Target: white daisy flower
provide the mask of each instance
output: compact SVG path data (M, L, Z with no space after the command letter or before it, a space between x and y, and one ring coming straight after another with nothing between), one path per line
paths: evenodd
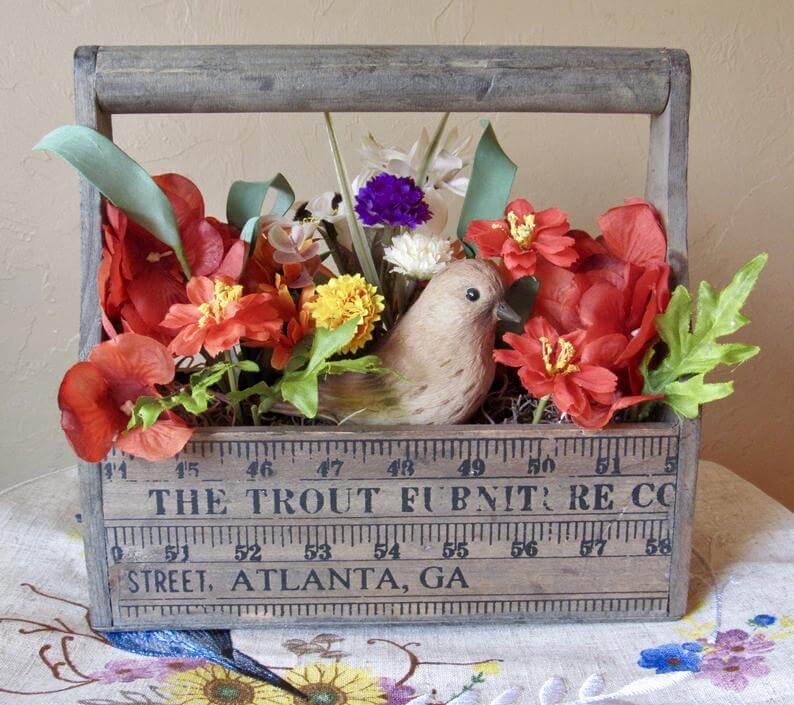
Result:
M441 271L453 258L452 244L449 239L436 237L418 232L395 236L389 246L384 249L384 259L392 265L391 271L399 273L409 278L419 280L428 280Z

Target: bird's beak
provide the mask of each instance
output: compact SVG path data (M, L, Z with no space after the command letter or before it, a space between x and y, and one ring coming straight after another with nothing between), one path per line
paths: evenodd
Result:
M499 320L518 324L522 323L522 319L516 311L505 302L498 303L496 310L496 315Z

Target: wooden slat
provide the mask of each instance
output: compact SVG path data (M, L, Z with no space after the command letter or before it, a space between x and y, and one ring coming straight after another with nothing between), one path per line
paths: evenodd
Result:
M278 622L393 622L442 621L668 619L670 567L690 546L670 540L678 522L676 498L690 472L681 465L679 424L619 424L600 433L586 434L570 424L391 428L352 427L200 429L175 458L155 464L112 451L103 469L103 495L113 629L249 627Z
M689 58L683 50L670 51L671 71L670 99L663 113L652 118L646 189L646 198L656 206L666 226L668 241L667 259L671 267L671 285L688 285L687 228L687 212L688 125L691 80ZM680 471L676 499L675 524L673 528L673 543L677 546L670 569L669 610L671 618L678 618L686 614L695 490L700 433L700 419L681 421L679 448L679 463Z
M100 104L108 113L277 112L326 111L516 111L541 112L638 113L660 114L668 103L670 67L666 50L579 47L407 46L152 46L148 47L101 47L97 59L97 91Z
M98 628L111 626L111 618L105 557L104 525L100 465L81 461L79 465L79 475L86 563L92 612L92 624ZM97 283L97 275L102 250L102 218L100 193L86 179L80 178L81 227L81 300L79 353L81 359L85 359L92 348L100 342L102 333ZM98 107L94 83L97 47L81 47L75 52L74 63L75 97L75 115L77 123L94 129L112 139L111 118Z

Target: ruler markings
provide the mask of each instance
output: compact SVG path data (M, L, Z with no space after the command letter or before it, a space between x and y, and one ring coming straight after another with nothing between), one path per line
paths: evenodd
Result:
M212 483L227 490L237 487L287 487L286 492L301 491L297 484L319 486L306 492L330 492L333 487L356 488L353 483L377 483L377 488L398 487L398 492L417 483L415 505L418 516L380 512L312 516L308 508L284 524L284 517L257 514L237 517L209 511L203 516L114 517L105 521L110 567L116 577L110 589L117 616L131 620L150 615L229 615L315 617L341 616L418 617L568 612L589 613L666 611L669 600L669 568L675 524L674 502L678 472L678 436L652 433L639 436L580 436L473 438L398 438L193 441L176 457L210 459L222 473L205 473L203 463L185 470L177 477L147 477L150 467L114 451L111 458L129 458L126 469L103 476L108 497L127 483L158 484L164 492L200 483L210 496ZM481 564L488 567L488 561L507 561L504 592L485 592L475 586L446 593L411 592L382 599L370 594L248 595L202 594L200 598L147 594L135 599L120 590L124 567L149 566L177 585L180 571L205 573L201 566L235 566L221 575L213 568L213 579L264 566L296 566L298 571L343 570L346 564L381 568L414 565L431 570ZM577 589L590 574L569 573L581 583L569 592L509 593L510 575L517 569L542 588L544 574L532 575L531 560L561 560L564 574L576 565L619 565L622 559L660 567L646 570L648 589L632 593L613 589L626 577L623 569L596 569L598 592L582 593ZM435 513L418 492L453 491L449 484L473 500L464 514ZM537 501L530 510L511 507L512 486L487 486L492 480L531 483ZM331 557L330 549L365 550L401 550L401 555L379 560L361 553ZM263 550L261 559L232 558L228 552L241 548ZM158 547L171 551L175 544L184 560L162 560ZM335 475L305 477L307 472L330 466L338 462ZM304 547L320 553L328 548L328 559L312 560L302 556ZM399 459L404 474L386 475L386 466ZM295 466L299 476L289 478L277 472L284 464ZM611 504L608 493L622 493L619 503L602 510L598 503ZM127 494L121 493L116 506L141 506L141 502L126 503ZM564 511L568 500L558 492L570 490L571 511ZM555 555L547 555L536 547L555 547ZM508 499L491 499L490 491L504 493ZM382 466L384 475L373 474L375 461ZM486 461L500 462L508 474ZM548 500L546 487L559 493ZM262 457L273 465L258 465ZM284 554L294 547L299 555ZM594 559L575 564L577 558Z

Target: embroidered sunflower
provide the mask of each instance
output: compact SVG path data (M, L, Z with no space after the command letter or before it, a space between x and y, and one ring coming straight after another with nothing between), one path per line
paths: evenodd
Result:
M334 330L346 322L360 318L361 322L355 335L349 345L342 349L342 353L355 352L372 338L375 323L380 320L380 315L384 308L384 297L377 293L377 289L366 281L359 273L354 275L344 275L333 278L326 284L317 287L315 299L306 303L304 307L315 321L317 326Z
M285 675L286 680L307 695L310 705L385 705L386 695L370 672L363 669L353 668L340 663L316 663L296 667ZM305 702L285 692L269 686L267 690L267 705L306 705Z
M168 705L267 705L273 701L268 697L272 688L266 684L229 671L215 664L204 666L179 673L167 679L164 690L169 696Z

